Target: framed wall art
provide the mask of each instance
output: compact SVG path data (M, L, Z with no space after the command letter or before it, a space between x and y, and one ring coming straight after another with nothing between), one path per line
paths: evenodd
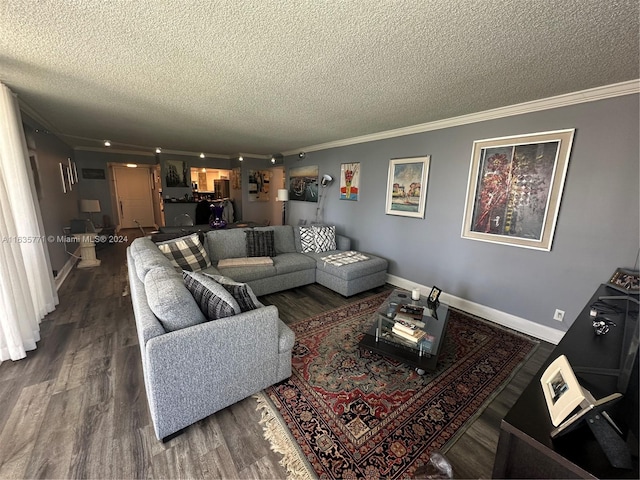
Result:
M463 238L549 251L551 247L562 195L575 129L555 131L475 141L473 145L462 231Z
M386 204L386 214L420 218L424 218L427 185L430 156L424 156L422 157L391 159L389 165Z
M81 168L83 179L100 180L104 180L106 178L104 169L96 168Z
M356 163L347 163L341 164L340 185L340 200L346 200L356 201L359 199L360 185L360 162Z
M319 168L316 164L311 166L299 167L290 168L289 173L289 200L305 201L310 202L318 202L318 182Z
M260 201L265 202L269 200L270 171L266 170L249 170L249 202Z
M169 187L187 187L190 183L190 174L186 162L179 160L165 160L164 163L166 186Z

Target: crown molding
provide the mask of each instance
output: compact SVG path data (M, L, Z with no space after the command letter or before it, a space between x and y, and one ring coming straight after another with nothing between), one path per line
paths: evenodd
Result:
M459 126L512 116L596 101L616 97L640 93L640 79L633 80L589 89L513 105L431 122L335 141L294 149L282 153L286 156L297 154L301 151L308 152L317 151L392 138Z

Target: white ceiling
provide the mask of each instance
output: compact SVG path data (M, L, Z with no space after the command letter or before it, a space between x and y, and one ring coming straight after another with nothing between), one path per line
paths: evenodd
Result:
M639 78L639 0L517 0L499 1L443 0L367 1L275 0L240 1L134 0L4 0L0 2L0 80L17 93L24 106L73 146L99 146L95 140L110 139L115 145L132 145L232 155L241 152L268 154L419 124Z

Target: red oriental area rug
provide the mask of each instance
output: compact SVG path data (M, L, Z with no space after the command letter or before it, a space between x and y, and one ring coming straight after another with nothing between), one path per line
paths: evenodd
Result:
M296 336L292 360L293 374L288 380L265 390L257 399L262 410L266 436L275 450L285 454L283 464L294 478L315 477L336 479L355 478L410 478L426 468L431 453L436 450L443 451L465 424L483 410L537 346L537 341L451 308L445 343L436 372L420 376L409 366L359 348L357 344L370 325L371 317L387 296L388 291L290 325Z

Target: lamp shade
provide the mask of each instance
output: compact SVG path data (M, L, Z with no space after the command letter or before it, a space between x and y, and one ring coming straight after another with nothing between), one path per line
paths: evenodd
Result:
M280 201L289 201L289 194L287 189L278 189L277 194L277 200Z
M99 200L86 199L82 199L80 202L80 209L82 212L89 213L96 213L101 211L100 206Z

